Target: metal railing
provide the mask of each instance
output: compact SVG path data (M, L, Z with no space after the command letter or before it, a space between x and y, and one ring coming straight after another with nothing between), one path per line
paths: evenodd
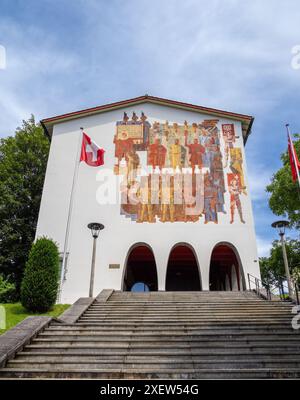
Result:
M294 302L299 305L300 304L299 293L299 289L296 283L292 283L293 287L293 295L294 296L290 297L288 289L288 285L285 278L280 277L278 282L270 284L248 273L248 282L249 290L254 290L259 297L262 297L268 300L272 300L272 298L279 298L283 301L290 301Z

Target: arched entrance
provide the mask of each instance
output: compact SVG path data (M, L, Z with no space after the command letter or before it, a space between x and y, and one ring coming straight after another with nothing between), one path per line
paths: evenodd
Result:
M210 264L209 282L211 291L237 291L244 290L245 287L242 266L236 249L231 245L227 243L221 243L216 245L212 252Z
M148 245L144 244L135 244L129 251L125 268L123 283L123 291L137 291L141 292L146 291L157 291L158 287L157 272L155 258L152 249Z
M166 280L166 291L197 291L201 290L201 284L198 264L195 253L191 246L184 244L179 244L174 247L171 251L169 257L167 269Z

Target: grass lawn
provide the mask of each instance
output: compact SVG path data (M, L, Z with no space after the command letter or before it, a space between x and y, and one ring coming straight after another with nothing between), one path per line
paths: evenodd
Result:
M0 304L0 306L4 306L6 314L6 330L0 330L0 334L4 333L7 330L11 328L20 322L24 319L29 316L43 315L48 316L57 317L65 311L71 305L61 304L55 305L52 310L46 313L40 314L36 314L26 311L20 303L14 303L10 304Z

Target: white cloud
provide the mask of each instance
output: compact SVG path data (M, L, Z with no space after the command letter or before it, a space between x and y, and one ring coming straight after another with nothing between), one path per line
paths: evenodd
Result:
M268 170L262 166L257 166L259 165L255 164L253 165L255 169L252 169L248 170L248 177L251 195L251 198L253 201L260 200L267 202L268 198L268 195L266 191L266 187L269 183L270 185L271 177L273 172L269 170Z
M295 124L299 118L300 71L292 68L291 64L293 47L300 44L299 27L299 0L280 1L242 0L168 0L137 0L119 1L79 0L71 2L64 0L57 2L45 0L41 7L39 2L18 2L15 12L16 17L1 13L0 20L0 30L1 44L7 49L7 68L0 71L0 136L12 134L21 121L34 113L37 119L147 93L163 97L254 115L256 119L246 150L251 197L254 202L256 224L259 228L258 246L260 255L266 255L273 237L270 226L273 216L268 207L265 189L272 175L280 165L279 155L287 147L283 130L287 117L293 116ZM41 14L39 7L45 8ZM58 18L62 10L63 18Z
M257 235L256 236L258 252L259 257L268 257L272 246L272 242L270 240L266 239L263 238Z
M270 113L280 102L282 97L291 90L295 91L300 85L300 73L291 68L291 50L298 38L298 1L291 0L288 7L280 1L273 0L271 6L258 0L243 2L235 0L213 0L209 2L196 0L149 1L105 2L81 0L73 4L72 10L78 24L74 25L72 20L65 20L71 34L82 31L80 44L70 44L55 25L21 24L12 18L1 18L1 37L7 41L8 67L6 71L0 71L2 105L7 94L11 98L12 110L0 120L6 126L19 119L19 109L26 118L27 109L45 116L58 112L65 112L88 105L146 93L189 101L209 106L254 114ZM50 1L44 6L55 7Z
M6 38L7 58L7 65L6 69L0 72L0 107L2 111L0 118L0 136L5 136L13 133L17 126L21 125L23 119L28 119L33 112L38 118L42 115L51 112L54 107L61 108L65 104L66 96L61 94L66 90L61 83L62 76L70 75L70 71L74 70L79 62L75 54L58 46L53 37L46 32L37 28L29 27L26 36L22 27L10 20L1 20L1 27L2 37ZM42 47L37 47L37 43L41 43ZM25 35L27 40L23 39Z

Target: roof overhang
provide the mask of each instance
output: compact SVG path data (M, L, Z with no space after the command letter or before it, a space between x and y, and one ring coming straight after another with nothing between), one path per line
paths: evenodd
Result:
M133 106L145 103L150 103L191 111L197 112L220 118L227 118L241 122L244 141L245 144L251 132L251 128L254 120L252 116L230 112L222 110L210 108L192 104L172 100L146 95L139 97L103 105L69 113L47 118L40 121L46 135L51 139L54 125L60 123L105 112L114 110L130 106Z

